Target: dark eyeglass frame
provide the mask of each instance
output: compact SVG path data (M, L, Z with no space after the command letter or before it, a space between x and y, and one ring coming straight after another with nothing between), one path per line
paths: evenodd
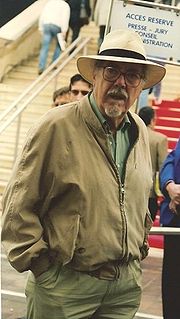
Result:
M80 93L84 96L88 94L90 92L86 90L79 90L73 89L71 90L72 94L74 94L76 96Z
M138 87L140 85L141 81L145 81L145 76L142 74L135 71L131 71L123 72L121 71L117 68L113 66L107 66L103 67L103 76L104 80L108 81L109 82L113 82L117 81L117 79L121 76L123 76L125 81L126 85L134 88ZM112 74L110 79L110 77L108 77L107 71L110 70L114 70L114 73L116 73L113 78ZM134 78L134 83L132 82L133 80Z

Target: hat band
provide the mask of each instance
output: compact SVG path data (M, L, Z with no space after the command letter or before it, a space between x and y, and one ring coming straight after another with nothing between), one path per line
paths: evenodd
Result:
M142 55L136 52L128 50L118 49L106 49L108 50L101 51L98 55L110 56L123 57L128 58L132 58L142 60L146 60L146 58Z

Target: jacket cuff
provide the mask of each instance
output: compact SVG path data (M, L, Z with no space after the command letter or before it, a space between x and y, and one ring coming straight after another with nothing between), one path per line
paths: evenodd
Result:
M163 194L165 197L169 197L169 194L166 188L168 184L173 183L175 182L171 179L169 179L165 184L163 190Z

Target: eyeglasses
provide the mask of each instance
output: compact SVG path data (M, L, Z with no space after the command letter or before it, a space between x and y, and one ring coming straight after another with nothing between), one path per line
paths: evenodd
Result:
M137 72L132 71L122 72L117 68L109 66L107 66L103 68L103 78L107 81L111 82L115 82L120 76L123 76L126 84L127 85L135 88L138 87L142 80L144 80L144 76L141 74Z
M76 90L74 89L70 91L72 92L72 93L77 96L80 92L83 96L84 96L90 92L86 90Z

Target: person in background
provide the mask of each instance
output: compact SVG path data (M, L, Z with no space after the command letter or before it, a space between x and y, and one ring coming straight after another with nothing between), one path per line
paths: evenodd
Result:
M157 106L158 105L162 103L161 95L161 91L162 83L160 82L153 87L149 89L145 90L142 91L138 99L137 104L138 104L137 107L139 111L141 108L146 107L149 103L150 105L149 99L149 95L152 94L153 94L154 98L154 102Z
M51 43L54 38L56 43L56 44L53 56L52 57L52 62L54 62L59 56L61 52L61 47L60 47L57 35L61 32L64 39L65 39L69 24L70 12L70 8L66 1L62 0L49 0L45 5L39 18L39 29L42 34L42 42L39 57L39 66L38 75L42 74L46 67L49 49Z
M153 186L150 194L149 201L149 208L151 215L153 221L154 221L159 207L158 203L158 199L156 190L157 184L157 177L163 162L165 159L168 153L168 143L167 136L159 132L155 131L155 126L156 120L155 111L152 107L148 106L144 106L146 107L141 108L139 112L139 116L144 122L147 127L148 131L149 138L150 150L152 165Z
M160 211L160 221L162 226L169 227L174 227L179 229L179 235L164 235L164 251L162 271L162 292L163 314L163 319L179 319L180 313L180 298L179 300L180 292L180 137L174 150L170 152L164 162L159 176L160 178L160 187L162 192L164 196L164 199L161 204Z
M106 24L109 10L110 4L109 0L97 0L95 5L94 16L94 20L96 24L99 28L98 49L99 48L103 40L105 32Z
M67 2L69 5L71 10L70 17L69 26L72 31L72 35L71 44L79 35L79 33L82 26L89 23L89 19L91 15L91 9L90 5L89 0L67 0Z
M153 94L154 101L155 105L158 105L162 103L162 83L161 81L149 89L147 90L143 90L140 95L137 102L137 108L140 109L145 106L149 105L149 100L148 96L151 94ZM158 59L158 65L159 64L163 66L165 66L165 62L163 61L161 57L156 56L152 56L152 59L153 58ZM151 56L149 56L149 60L151 57ZM161 61L159 61L160 58Z
M162 82L159 82L159 83L155 85L152 89L152 92L154 96L154 102L157 106L158 105L162 103L161 95L162 87Z
M149 105L149 98L148 100L149 92L151 92L151 94L153 89L152 88L148 89L150 88L147 89L142 91L137 100L137 109L138 111L142 108Z
M120 29L111 32L105 36L98 55L80 56L76 62L80 75L93 85L93 90L78 101L73 102L62 108L54 108L49 111L29 131L23 150L16 163L11 177L3 196L2 241L10 263L20 272L30 270L26 288L27 306L27 319L79 319L90 318L133 319L139 307L141 298L141 260L148 255L148 236L152 223L148 208L148 199L152 181L151 162L147 130L139 116L129 110L143 88L148 88L161 80L165 74L164 67L147 61L143 43L139 35L133 31Z
M90 83L82 77L82 75L78 73L75 73L70 79L70 83L69 87L70 91L70 100L72 101L76 101L80 100L83 96L87 95L92 89L92 87L91 83Z
M53 96L53 107L55 107L61 105L66 104L70 102L70 93L69 86L64 86L66 87L62 87L59 89L54 91Z

